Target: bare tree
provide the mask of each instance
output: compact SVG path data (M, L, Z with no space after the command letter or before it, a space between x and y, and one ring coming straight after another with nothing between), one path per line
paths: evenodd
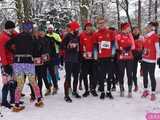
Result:
M18 19L22 19L23 17L23 10L21 9L23 9L22 5L22 1L20 0L15 0L15 6L17 10L17 17Z
M125 12L128 19L128 21L131 27L131 29L133 29L130 17L129 12L129 1L127 0L122 0L120 4L120 5Z
M138 0L138 26L141 32L141 0Z
M152 0L149 0L148 13L148 21L152 20L151 19L152 9Z
M30 19L32 15L31 12L31 4L30 0L23 0L23 7L24 13L24 17L28 19L29 17Z

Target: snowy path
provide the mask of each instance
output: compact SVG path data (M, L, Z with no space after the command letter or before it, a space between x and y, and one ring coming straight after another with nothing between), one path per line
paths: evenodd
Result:
M34 107L34 103L29 103L29 97L28 99L29 91L29 87L25 87L24 91L27 95L27 96L23 98L25 102L26 106L26 108L23 112L17 113L10 112L10 110L2 108L2 113L5 117L0 118L0 120L146 120L145 117L148 112L160 112L160 94L159 96L160 88L160 79L159 79L157 87L159 88L158 91L158 99L154 102L149 101L149 99L143 99L140 97L142 92L141 88L138 93L134 93L133 98L134 99L128 99L127 97L123 98L119 98L119 92L117 92L113 93L115 98L114 100L104 99L106 100L100 100L99 98L95 98L91 96L87 97L89 98L75 99L73 97L73 103L70 104L65 102L64 101L63 96L64 98L63 91L63 80L60 81L59 86L60 84L60 89L57 95L53 96L52 95L44 98L45 106L42 108L36 108ZM160 78L158 74L160 71L158 68L156 71L156 75L157 81L159 77ZM139 77L140 88L141 87L142 89L142 78ZM63 75L64 77L63 72L61 76L64 80ZM84 92L79 92L82 93Z

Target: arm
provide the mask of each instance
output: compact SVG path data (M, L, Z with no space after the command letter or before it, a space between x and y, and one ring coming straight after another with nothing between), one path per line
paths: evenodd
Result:
M12 39L8 41L5 45L5 48L9 50L10 52L14 53L16 44L15 40L16 42L16 38L12 38Z

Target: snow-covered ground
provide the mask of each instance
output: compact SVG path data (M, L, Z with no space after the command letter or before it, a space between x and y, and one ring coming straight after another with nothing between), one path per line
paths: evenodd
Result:
M14 113L9 110L5 108L0 108L1 111L4 116L0 118L0 120L146 120L145 116L150 112L154 112L152 113L159 112L160 114L160 94L159 96L160 90L160 71L157 67L156 73L157 83L157 99L155 102L151 102L148 97L148 99L143 99L141 98L142 90L142 79L140 76L139 79L138 78L140 90L136 93L133 94L133 98L131 99L127 98L127 96L126 97L122 98L119 97L119 89L118 91L113 93L115 98L114 100L104 99L106 100L100 100L99 98L95 98L91 96L87 97L89 98L85 98L77 99L73 98L73 103L66 103L64 100L63 87L64 77L64 73L65 72L61 71L61 81L59 82L59 86L60 88L57 95L53 96L53 95L46 97L44 99L45 106L42 108L38 108L34 107L34 103L30 103L29 100L29 87L25 85L24 92L28 95L23 98L24 102L25 100L26 109L23 111L19 113ZM80 94L84 93L80 90ZM1 101L1 96L0 99Z

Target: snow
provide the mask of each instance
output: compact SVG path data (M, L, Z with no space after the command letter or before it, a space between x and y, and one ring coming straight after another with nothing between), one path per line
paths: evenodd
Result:
M160 99L159 95L157 95L158 99L154 102L150 102L149 98L145 99L141 98L142 90L142 77L139 76L138 78L140 89L137 93L133 93L133 98L131 99L127 98L127 91L126 93L126 97L122 98L119 97L119 89L118 91L113 93L115 98L114 100L110 100L106 98L105 100L100 100L99 98L95 98L91 96L87 97L89 98L85 98L77 99L73 98L73 103L66 103L64 100L63 88L64 76L64 71L60 71L61 77L62 80L58 83L60 88L57 95L53 96L53 95L45 97L44 100L45 106L42 108L38 108L34 107L34 103L30 103L29 100L29 87L27 86L26 85L23 92L28 95L22 99L25 101L26 108L25 110L19 113L14 113L12 112L8 109L4 108L0 108L4 117L0 117L0 120L146 120L145 117L149 112L160 112ZM158 73L160 72L159 68L156 69L157 87L157 94L159 94L160 90L160 76ZM84 93L80 90L80 94Z

